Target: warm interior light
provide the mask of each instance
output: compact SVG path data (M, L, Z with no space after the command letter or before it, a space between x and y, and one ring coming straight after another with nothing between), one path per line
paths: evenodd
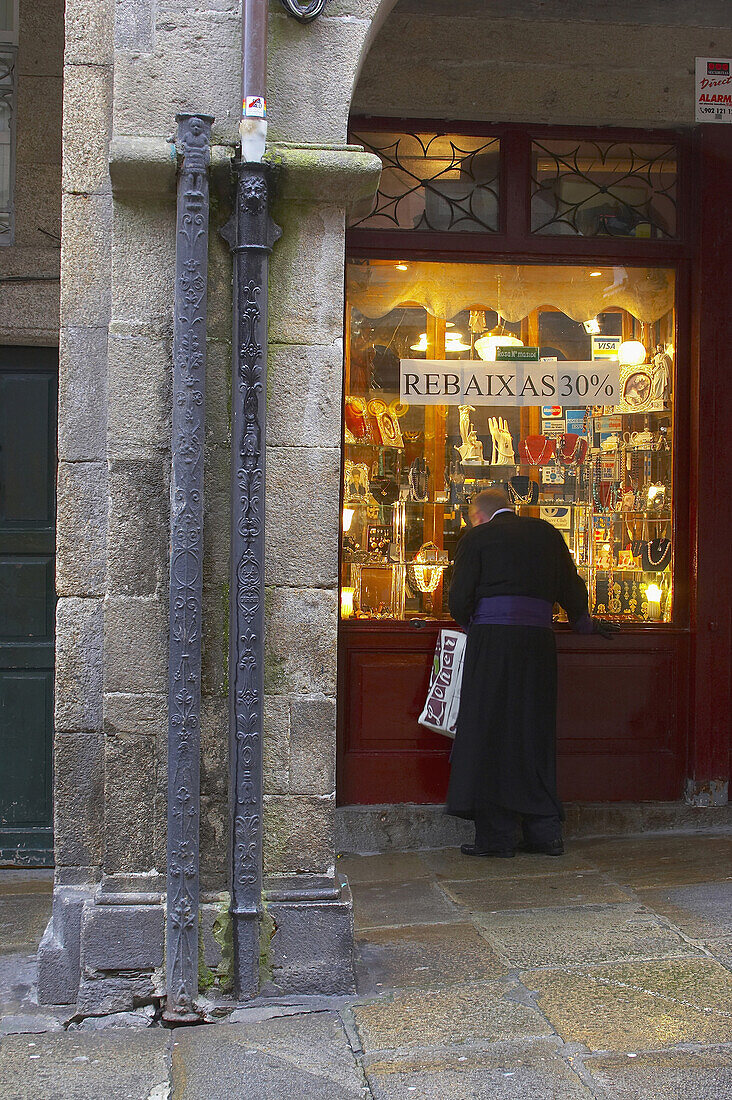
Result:
M496 357L496 349L499 347L524 346L523 341L515 337L508 335L497 335L489 334L475 341L475 348L478 354L483 361L495 361Z
M355 511L353 508L344 507L342 519L343 519L343 530L346 534L350 529Z
M470 345L464 342L462 333L458 331L446 332L445 337L446 351L450 352L471 351Z
M662 590L656 583L650 584L646 587L646 595L648 606L648 618L652 621L658 621L661 617L660 601L662 596Z
M408 265L404 263L399 263L395 265L397 270L399 270L403 271L408 270Z
M638 366L644 363L646 358L646 353L644 345L640 341L634 340L620 342L618 353L618 357L621 365Z
M597 317L595 317L583 322L583 326L587 334L594 335L599 334L601 330L601 326Z
M589 273L589 277L598 277L602 275L602 271L594 271Z
M344 587L341 591L341 614L342 618L349 618L353 615L354 607L354 603L355 589L351 587Z
M428 350L427 333L420 334L418 342L415 344L410 346L410 350L417 351L424 351Z

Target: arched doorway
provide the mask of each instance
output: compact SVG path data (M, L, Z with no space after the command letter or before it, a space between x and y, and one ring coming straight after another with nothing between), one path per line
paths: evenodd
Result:
M561 640L560 767L565 799L589 801L676 800L683 794L687 747L693 591L687 588L695 535L689 526L690 397L693 381L688 303L693 245L689 199L699 169L681 105L666 89L641 102L628 98L627 75L601 61L609 27L587 27L578 11L537 19L527 5L473 9L456 17L439 4L396 4L366 59L354 98L350 140L378 153L385 167L377 205L348 230L344 508L339 704L339 801L343 803L442 802L447 774L447 745L417 725L439 623L447 618L440 580L433 594L421 592L409 575L420 547L434 547L428 565L449 564L461 521L459 496L450 460L461 441L456 408L423 405L421 425L400 422L396 446L384 433L377 404L399 411L399 360L411 356L447 361L476 359L475 344L484 332L513 336L545 359L568 359L566 323L595 322L611 343L642 343L647 367L661 344L675 364L675 380L655 403L584 406L556 412L549 403L513 417L511 436L516 453L525 438L565 436L581 435L589 446L584 489L557 490L562 464L556 457L492 473L536 483L539 494L525 506L571 512L568 542L585 561L594 609L623 621L623 638L610 657L563 635ZM523 281L566 273L571 264L585 282L600 268L608 275L606 307L583 314L576 290L544 298L522 312L511 297L509 268ZM680 308L652 316L646 307L610 304L617 279L663 280ZM630 69L647 67L647 48L659 29L649 20L621 33ZM475 264L474 283L504 264L503 287L482 295L456 294L459 265ZM643 158L646 184L657 167L655 216L632 178ZM642 542L673 553L673 565L643 559ZM602 354L586 324L580 357L589 362ZM421 532L410 541L408 511L423 497ZM649 488L663 485L663 511L649 509ZM568 31L582 22L586 32L581 45L567 47ZM449 351L449 325L471 344ZM682 12L675 13L674 49L681 49ZM649 584L662 590L660 615L648 594ZM572 510L587 505L583 532ZM409 451L419 431L425 445ZM426 472L426 486L409 485Z

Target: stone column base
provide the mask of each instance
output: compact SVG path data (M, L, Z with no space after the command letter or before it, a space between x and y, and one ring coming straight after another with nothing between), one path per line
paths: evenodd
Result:
M269 930L269 949L263 955L266 959L266 970L260 991L262 995L309 994L339 995L355 991L352 898L349 885L343 875L333 879L309 875L270 879L265 881L264 900L266 911L265 929Z
M85 904L92 900L95 887L56 886L54 890L52 916L41 940L38 952L38 1001L42 1004L74 1004L77 999L80 976L80 932L82 912Z
M157 895L151 894L106 894L97 888L56 887L54 892L53 915L40 944L38 956L38 1003L75 1004L80 1015L95 1015L131 1010L142 1004L149 1004L162 994L162 975L156 973L163 964L165 911Z

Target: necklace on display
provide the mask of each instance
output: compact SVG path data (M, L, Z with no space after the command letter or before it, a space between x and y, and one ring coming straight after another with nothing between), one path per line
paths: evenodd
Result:
M425 459L421 458L416 458L410 467L408 476L410 489L410 495L412 500L418 502L425 502L428 498L430 469Z
M513 504L524 505L529 505L534 504L538 500L539 488L537 483L524 476L514 476L507 484L509 498Z
M574 433L566 433L559 437L557 458L562 464L582 463L587 454L587 441L581 436Z
M668 565L671 558L671 551L672 547L671 540L667 538L656 538L648 542L645 547L643 553L643 564L645 571L651 571L662 572Z
M520 448L521 456L525 457L527 465L544 465L550 462L555 454L556 445L555 440L550 439L543 435L529 436L520 442Z

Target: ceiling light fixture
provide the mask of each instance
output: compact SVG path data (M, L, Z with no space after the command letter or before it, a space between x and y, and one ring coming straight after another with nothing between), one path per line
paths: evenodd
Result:
M494 335L490 334L482 337L475 341L475 348L478 354L483 361L496 361L496 348L501 347L524 346L521 339L507 335Z

